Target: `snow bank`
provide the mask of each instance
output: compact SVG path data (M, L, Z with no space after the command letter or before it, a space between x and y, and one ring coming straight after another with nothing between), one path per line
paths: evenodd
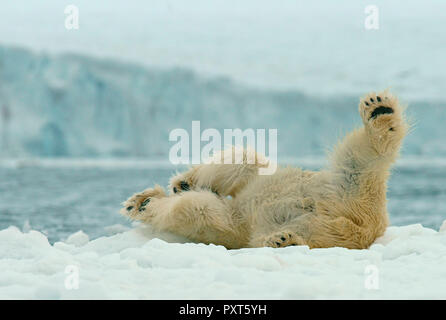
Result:
M289 247L281 249L264 248L254 249L228 250L220 246L190 243L185 239L169 234L154 233L149 226L141 226L128 230L114 226L109 229L120 233L90 241L87 235L80 231L69 237L67 241L51 245L42 233L35 231L23 233L16 227L11 227L0 232L0 299L39 299L224 299L379 299L446 299L446 229L439 232L417 225L401 227L392 227L368 250L349 250L342 248L320 249L310 250L306 247Z

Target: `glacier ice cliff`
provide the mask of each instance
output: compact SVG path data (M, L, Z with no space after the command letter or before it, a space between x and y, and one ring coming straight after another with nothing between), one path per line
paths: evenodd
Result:
M259 89L236 83L227 78L205 77L183 68L164 69L144 67L134 64L70 54L52 55L31 52L25 49L0 46L0 108L9 110L10 116L0 121L0 131L2 135L0 156L6 157L166 157L173 142L169 142L169 132L176 128L190 129L192 120L201 120L201 129L214 128L221 130L228 128L278 129L278 157L320 156L344 133L361 124L356 109L359 96L366 92L358 92L358 96L310 96L302 92ZM426 97L425 101L406 101L404 96L400 98L410 105L409 113L414 122L414 130L406 141L404 152L411 155L430 156L446 156L446 146L442 140L446 135L446 103Z

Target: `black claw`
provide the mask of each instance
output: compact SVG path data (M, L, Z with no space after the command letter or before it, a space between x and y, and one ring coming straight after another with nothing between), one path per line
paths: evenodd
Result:
M377 96L377 101L380 102L381 102L381 97Z
M173 187L173 192L175 193L179 192L178 191L176 187Z
M150 200L152 199L148 198L142 202L141 207L145 206L146 204L150 202Z
M375 118L379 115L384 114L390 114L394 113L394 110L392 108L383 106L379 106L373 111L369 119Z
M191 190L190 189L190 187L188 183L184 181L181 181L180 184L180 188L185 191Z
M131 211L134 207L132 206L130 206L126 208L127 211Z

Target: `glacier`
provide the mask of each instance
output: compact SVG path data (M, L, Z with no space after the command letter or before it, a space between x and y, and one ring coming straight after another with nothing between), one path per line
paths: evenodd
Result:
M75 54L61 54L55 55L16 47L0 46L0 108L6 106L10 111L10 120L0 121L0 132L3 136L0 156L7 158L33 157L136 158L166 158L173 143L169 142L169 132L176 128L190 129L193 120L200 120L202 129L213 128L221 131L226 128L278 129L278 158L321 156L340 138L349 130L361 124L357 110L358 96L346 94L317 96L294 90L265 89L238 83L226 77L205 76L186 68L172 68L150 67L108 59L102 59ZM413 123L413 130L406 140L404 151L406 155L425 157L441 157L446 155L445 135L446 101L427 96L425 100L403 95L400 99L409 105L408 113Z

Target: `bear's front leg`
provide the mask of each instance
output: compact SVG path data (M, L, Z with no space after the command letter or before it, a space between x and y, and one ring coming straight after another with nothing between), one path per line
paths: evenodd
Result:
M144 192L137 193L130 197L129 199L122 203L123 207L120 211L121 214L135 220L149 221L153 218L154 214L154 210L148 210L150 202L154 202L156 199L160 199L166 197L165 193L162 187L157 185L153 188L149 188L143 191Z
M236 212L234 212L228 200L220 198L213 193L208 191L191 191L166 197L161 187L157 186L155 188L151 188L136 194L124 202L124 207L120 212L124 215L129 217L149 224L159 231L168 231L188 238L194 241L211 244L222 245L228 248L241 248L247 241L247 236L246 227L242 225Z
M229 195L234 196L250 182L253 178L259 174L259 168L268 168L269 164L266 158L256 153L255 150L232 147L218 153L207 163L194 166L187 171L176 175L170 179L169 190L174 194L180 193L186 191L196 191L207 190L224 197Z

